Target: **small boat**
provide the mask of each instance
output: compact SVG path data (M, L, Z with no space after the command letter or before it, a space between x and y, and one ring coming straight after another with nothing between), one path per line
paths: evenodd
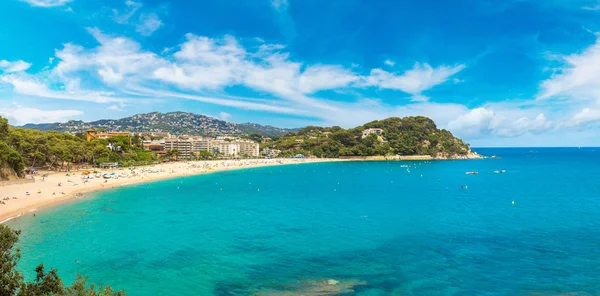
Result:
M507 172L504 170L495 170L494 173L498 174Z
M475 171L470 171L472 172L466 172L467 175L476 175L479 173Z

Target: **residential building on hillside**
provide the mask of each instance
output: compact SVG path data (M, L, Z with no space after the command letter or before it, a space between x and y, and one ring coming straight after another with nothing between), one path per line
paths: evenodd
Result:
M129 137L130 143L131 146L131 134L128 132L117 132L97 133L96 131L92 130L88 130L86 133L86 139L88 142L95 138L102 139L109 139L113 137L120 136L124 136Z
M262 151L262 155L270 157L277 157L281 152L281 150L276 149L264 148Z
M366 138L367 137L371 134L375 134L378 136L382 136L383 134L383 129L379 128L370 128L365 130L364 130L362 134L362 138Z

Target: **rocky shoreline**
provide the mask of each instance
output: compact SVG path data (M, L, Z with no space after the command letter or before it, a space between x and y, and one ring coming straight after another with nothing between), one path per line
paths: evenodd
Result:
M401 160L409 160L413 161L420 160L426 161L427 160L467 160L482 159L486 157L470 150L467 154L463 155L445 155L439 154L435 157L430 155L411 155L403 156L405 155L385 156L342 156L338 158L345 160L368 161L372 161Z

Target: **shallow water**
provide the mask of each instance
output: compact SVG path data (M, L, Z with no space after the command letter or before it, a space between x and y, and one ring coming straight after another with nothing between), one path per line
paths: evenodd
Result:
M24 254L19 266L30 278L34 277L33 268L40 262L57 269L67 281L72 281L77 273L88 275L91 282L125 288L130 295L277 295L282 291L319 295L527 295L534 293L549 295L581 291L593 294L600 293L600 149L588 148L528 149L478 149L486 155L496 154L501 158L468 161L410 162L361 162L308 164L251 169L169 180L104 191L81 200L51 208L8 223L12 227L23 230L20 245ZM341 281L336 290L322 283L326 278ZM493 174L496 169L506 169L505 174ZM479 175L465 175L465 171L478 171Z

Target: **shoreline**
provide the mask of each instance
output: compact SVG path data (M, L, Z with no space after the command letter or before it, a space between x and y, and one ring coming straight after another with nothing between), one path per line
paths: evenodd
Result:
M113 179L96 178L88 179L86 183L82 177L82 172L77 172L70 174L64 173L51 173L43 181L38 179L35 183L30 183L11 185L1 187L0 199L6 203L0 205L0 224L8 222L30 213L76 199L85 198L82 193L87 193L145 183L181 177L194 176L218 172L254 168L285 165L329 162L348 161L339 159L259 159L257 160L225 160L176 162L139 167L132 170L125 168L109 170L91 170L102 174L129 175ZM9 200L2 200L8 196Z

